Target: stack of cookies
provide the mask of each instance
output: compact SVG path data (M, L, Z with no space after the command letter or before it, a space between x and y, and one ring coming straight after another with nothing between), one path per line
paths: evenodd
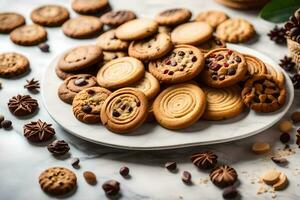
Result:
M162 126L169 129L183 129L195 123L201 118L207 120L223 120L237 116L247 107L256 111L265 112L272 112L278 110L285 104L286 92L283 74L252 55L245 55L236 51L226 48L226 42L238 43L247 41L255 35L255 30L251 23L243 19L230 19L224 12L211 10L198 14L194 21L190 21L192 14L188 9L176 8L163 11L157 14L153 20L136 18L136 16L132 11L124 10L108 12L100 17L100 21L110 28L98 37L94 45L85 45L76 47L68 51L59 59L56 69L56 74L64 81L58 89L58 95L62 101L72 105L74 116L79 120L85 123L101 123L112 132L119 133L129 133L140 127L143 123L154 119Z

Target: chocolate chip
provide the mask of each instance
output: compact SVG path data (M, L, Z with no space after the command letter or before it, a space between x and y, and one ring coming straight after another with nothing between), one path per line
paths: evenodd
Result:
M211 69L216 71L220 69L221 67L222 66L217 63L212 63L210 67Z
M117 195L120 189L120 183L114 180L110 180L105 182L104 183L102 186L102 188L106 194L106 195L113 196Z
M217 61L219 61L225 58L224 57L223 55L218 55L216 58Z
M86 92L90 95L96 94L95 93L95 91L91 89L88 89Z
M290 134L288 133L282 133L280 136L280 141L283 143L288 143L290 140Z
M128 112L132 112L133 110L133 108L131 107L129 107Z
M90 113L92 110L92 108L88 105L83 105L82 107L82 111L86 113Z
M125 166L123 167L121 167L119 171L120 175L124 176L122 177L128 176L129 172L129 168Z
M219 79L218 78L218 76L216 75L212 75L212 79L215 80Z
M215 56L217 55L213 53L209 55L211 58L217 57Z
M183 182L187 184L189 184L191 181L191 176L190 172L186 171L185 170L182 174L182 178L181 176Z
M193 56L191 60L192 62L196 62L197 61L197 57L195 56Z
M119 117L120 115L120 114L117 110L113 110L112 116L113 115L115 117Z
M38 46L42 52L49 52L49 45L46 43L40 43L42 44L38 44L40 45Z
M173 75L175 73L173 71L169 71L168 74L169 75Z
M171 62L171 66L176 66L177 64L177 62L173 60Z
M71 165L75 168L79 168L79 162L80 162L79 158L75 157L71 159Z
M229 65L226 61L224 64L224 67L228 67Z
M136 104L137 107L139 107L141 103L140 102L139 100Z
M228 75L235 75L236 71L235 69L231 68L229 68L227 72Z
M169 170L169 171L173 171L176 170L177 166L177 163L175 162L169 162L165 163L165 168Z
M166 60L165 63L166 65L170 65L171 64L171 60Z
M81 78L77 78L74 82L75 85L78 86L83 86L87 84L88 83L84 77L79 77Z
M166 69L166 71L165 69L163 73L166 74L170 71Z
M236 57L235 58L236 63L237 62L241 62L241 58L238 56Z
M124 103L121 107L121 110L125 110L126 109L126 105Z
M12 124L13 123L9 120L4 120L1 122L1 126L5 129L7 129L7 130L11 128Z
M238 192L235 187L231 186L230 186L226 188L225 188L222 195L224 199L233 199L237 197L238 193Z
M193 51L191 50L190 49L189 54L193 54Z
M180 56L184 56L186 54L182 51L179 51L178 54Z
M219 78L219 80L224 80L225 79L225 75L220 75Z
M288 160L287 162L287 159L280 157L272 156L271 159L274 163L279 164L287 164Z

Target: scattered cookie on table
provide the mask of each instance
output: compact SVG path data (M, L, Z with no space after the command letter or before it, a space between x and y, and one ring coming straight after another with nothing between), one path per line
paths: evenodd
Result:
M227 165L221 165L212 170L209 176L213 184L214 184L217 186L223 188L232 185L237 181L238 175L235 169Z
M173 9L168 9L163 11L159 13L155 16L155 20L159 25L168 26L173 26L187 22L191 18L192 14L190 10L183 8L171 8Z
M51 140L55 134L55 130L52 128L52 124L47 124L49 123L44 122L39 119L38 121L31 122L27 124L25 124L23 128L24 130L24 137L28 139L31 142L36 142L34 143L41 142L45 142Z
M24 46L30 46L37 45L42 42L46 41L47 37L47 33L46 29L39 25L34 24L28 25L21 26L15 29L11 32L10 33L10 40L16 44Z
M209 11L204 11L200 13L197 15L195 20L198 21L202 21L207 23L212 27L215 29L217 26L229 18L226 13L222 12L223 11L213 10L207 10Z
M136 17L135 13L129 10L119 10L115 11L111 11L104 14L100 17L100 20L103 24L114 27L118 26L126 22L131 20L136 19Z
M92 14L96 14L106 9L109 5L109 4L108 0L72 0L72 4L71 5L73 10L78 13L81 14L85 15Z
M17 13L11 12L2 12L4 13L0 13L0 33L8 33L15 29L16 28L21 26L25 24L25 18L21 15Z
M69 152L70 148L68 144L68 143L63 140L54 140L53 142L47 145L47 148L50 153L51 153L55 156L60 156L65 154Z
M24 74L25 73L29 70L29 61L25 56L18 53L10 52L6 53L1 53L0 56L0 76L6 78L13 77Z
M252 151L257 154L262 154L266 153L270 151L270 145L267 143L261 142L257 142L253 144L252 147Z
M293 129L293 125L291 121L287 120L283 120L279 122L279 126L278 127L280 131L284 133L288 133Z
M37 100L28 95L18 95L11 98L8 103L8 107L11 113L16 116L26 116L34 113L38 108L38 104Z
M102 34L97 38L96 45L102 48L103 50L108 51L123 51L128 49L129 44L127 41L123 41L117 38L116 36L115 29L112 29Z
M201 152L194 154L190 157L190 159L192 162L197 168L206 170L207 169L211 169L215 167L217 163L218 156L212 152L210 151L204 151L206 152Z
M87 183L91 185L95 185L97 184L97 180L96 176L93 172L89 171L85 171L83 174L83 176Z

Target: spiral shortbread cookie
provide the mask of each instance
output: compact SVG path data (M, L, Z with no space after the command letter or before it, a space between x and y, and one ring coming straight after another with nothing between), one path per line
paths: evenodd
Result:
M265 64L259 59L253 56L249 55L244 55L246 61L248 73L248 76L259 75L266 74L267 72L267 70Z
M281 72L275 68L268 64L266 64L267 70L267 74L268 74L275 78L280 86L284 86L285 82L285 78L282 72Z
M185 84L180 84L169 87L160 93L158 97L154 100L153 109L155 117L159 124L169 129L180 129L185 128L196 122L200 118L204 112L206 107L206 100L204 92L197 86L193 84L189 83L183 83Z
M204 119L211 120L221 120L231 118L236 116L240 114L244 109L244 105L243 101L241 97L241 90L238 86L235 86L231 87L219 89L207 87L202 87L203 90L206 95L207 102L207 106L203 116Z
M99 71L97 75L97 81L100 86L111 89L115 89L128 86L136 82L142 78L144 76L145 72L144 66L142 62L134 58L130 57L123 57L121 58L115 59L105 64Z
M104 125L110 130L116 133L127 133L132 131L136 129L143 124L147 117L148 113L148 101L145 95L140 91L134 88L123 88L116 91L111 94L105 101L102 107L101 112L101 120Z

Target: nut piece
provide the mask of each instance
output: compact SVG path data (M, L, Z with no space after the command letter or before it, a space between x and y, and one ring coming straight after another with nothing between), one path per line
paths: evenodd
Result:
M91 185L96 185L97 181L96 175L92 172L90 171L85 171L83 174L84 177L87 183Z
M252 151L257 154L262 154L268 152L270 149L270 145L267 143L254 143L252 146Z
M273 185L273 188L278 191L278 190L282 190L283 189L287 186L288 182L287 176L283 173L281 172L279 177L279 181L277 182Z
M274 169L267 171L263 176L262 178L265 183L269 185L273 185L278 182L280 178L279 178L281 173L278 171Z
M294 112L293 114L292 112L291 118L294 123L296 123L300 122L300 112Z
M292 130L293 126L293 124L288 120L284 120L282 121L281 121L279 125L279 129L281 132L285 132L288 133Z

